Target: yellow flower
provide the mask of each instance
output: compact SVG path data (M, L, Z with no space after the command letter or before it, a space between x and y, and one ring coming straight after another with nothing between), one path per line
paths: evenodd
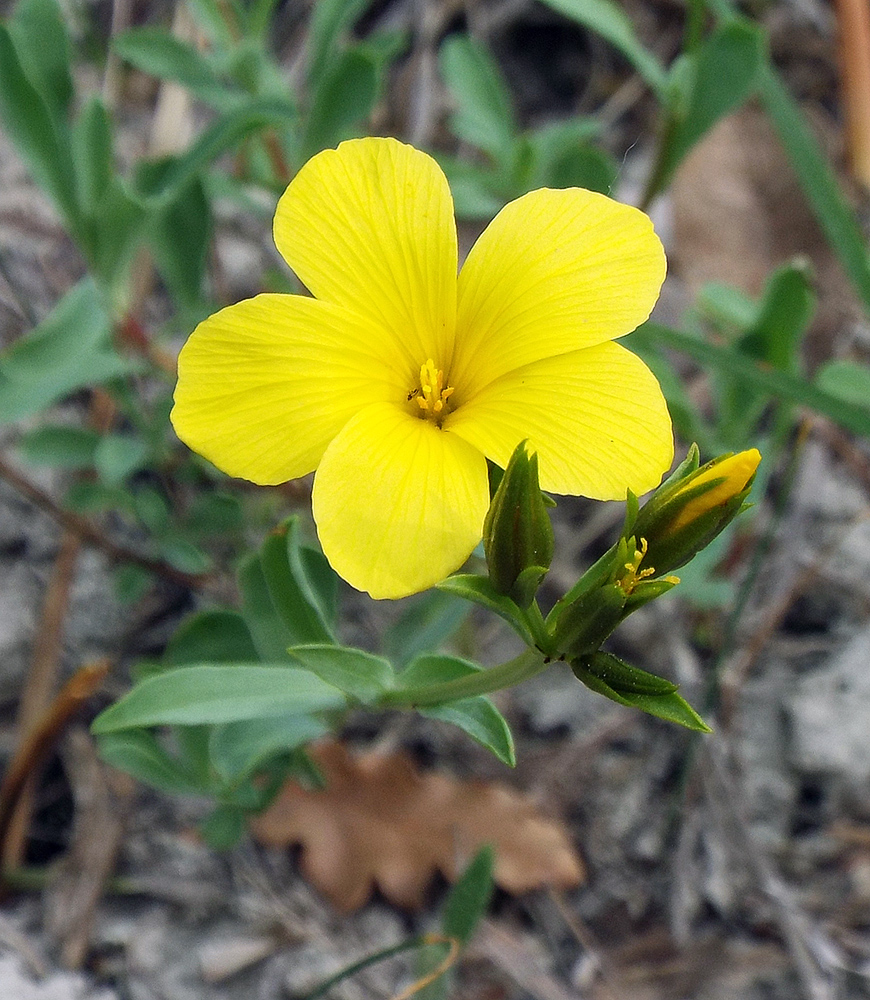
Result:
M440 169L429 156L392 139L367 138L343 143L312 158L293 180L278 203L273 231L278 250L315 297L264 294L223 309L199 325L181 352L172 421L180 438L228 474L272 485L315 471L313 511L322 547L333 568L351 584L379 598L401 597L436 584L463 563L479 540L489 501L486 458L504 467L518 443L525 438L538 454L542 489L611 500L654 488L672 461L671 423L658 384L642 361L612 342L648 318L665 274L665 254L648 218L639 211L583 189L533 191L506 206L475 244L457 278L457 241L450 190Z

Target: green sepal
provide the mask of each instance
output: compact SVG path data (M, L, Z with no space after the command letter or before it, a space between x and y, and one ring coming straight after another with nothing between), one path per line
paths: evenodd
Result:
M509 596L520 608L529 608L543 579L548 571L548 567L536 566L530 566L522 570L511 589Z
M656 717L675 723L697 732L708 733L712 731L690 705L675 691L659 694L648 694L632 692L619 692L587 668L588 658L582 657L572 662L571 667L575 676L590 689L621 705L636 708Z
M583 668L613 689L621 694L643 694L658 695L671 693L678 690L678 685L668 680L633 666L611 653L600 651L582 659Z
M679 582L678 578L646 579L637 584L632 592L627 595L625 602L623 618L645 604L663 595L673 589Z

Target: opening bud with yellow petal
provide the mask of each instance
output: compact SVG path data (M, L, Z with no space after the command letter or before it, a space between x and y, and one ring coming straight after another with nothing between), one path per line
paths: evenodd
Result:
M683 565L706 546L744 509L761 457L755 448L735 454L725 454L699 467L697 446L693 445L686 459L633 518L630 513L622 536L645 540L642 566L649 567L657 577Z
M554 549L554 535L544 496L539 486L537 453L528 454L525 440L514 451L497 488L485 519L483 537L490 581L497 592L508 596L523 609L530 606L540 583L550 566Z

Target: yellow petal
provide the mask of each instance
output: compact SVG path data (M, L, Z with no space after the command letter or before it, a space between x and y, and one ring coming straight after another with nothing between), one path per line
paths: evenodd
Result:
M181 441L228 473L264 485L280 483L313 471L330 441L360 408L380 399L401 398L406 385L376 349L378 331L348 311L301 296L267 294L227 307L200 323L180 353L172 422Z
M342 143L337 150L325 150L308 161L288 187L277 206L274 227L275 244L303 283L320 299L355 309L390 333L395 349L404 351L411 376L431 357L438 368L448 368L452 349L455 319L457 251L452 199L443 173L431 157L393 139L366 138Z
M462 565L479 540L489 500L486 464L483 455L460 438L439 429L433 422L415 417L399 405L375 404L358 413L327 448L316 474L313 492L313 511L323 551L336 572L355 587L377 598L399 598L431 587Z
M448 417L443 427L468 441L500 466L505 467L516 445L525 438L538 453L541 488L558 493L576 494L604 500L625 498L627 488L640 495L657 485L673 459L673 441L670 418L658 382L640 359L615 343L608 343L537 362L501 377Z
M457 404L502 374L532 362L624 336L648 318L665 276L665 253L647 215L595 192L576 189L534 191L505 206L474 245L460 273L456 348L449 378L457 388Z

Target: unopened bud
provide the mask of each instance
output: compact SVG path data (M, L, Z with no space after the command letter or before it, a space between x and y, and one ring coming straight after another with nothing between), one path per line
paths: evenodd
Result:
M527 454L526 442L522 442L514 451L493 498L484 523L483 537L490 581L497 591L510 597L521 607L526 608L530 605L540 583L550 566L554 549L553 529L539 485L537 454Z
M640 510L632 524L626 526L626 532L646 543L642 566L653 568L657 577L683 565L715 538L744 507L761 457L757 449L720 456L698 469L697 450L694 445L687 459Z

